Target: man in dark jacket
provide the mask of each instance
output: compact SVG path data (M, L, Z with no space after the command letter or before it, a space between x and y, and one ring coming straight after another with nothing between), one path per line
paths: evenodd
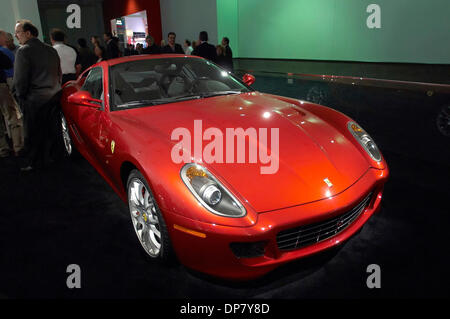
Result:
M113 38L112 33L107 31L104 35L104 40L106 44L106 55L105 59L112 59L117 58L120 56L120 52L118 44L117 39Z
M233 56L232 51L229 45L229 39L228 37L224 37L221 42L221 43L225 50L224 55L224 67L228 70L233 73Z
M202 31L201 33L200 31L199 38L200 44L196 46L197 47L193 50L192 55L200 56L209 60L213 62L217 62L217 55L215 46L212 45L207 42L208 40L208 35L206 31Z
M177 43L175 43L176 35L174 32L169 32L168 35L168 44L162 48L161 53L167 53L184 54L184 51L181 45Z
M84 72L87 68L96 63L97 59L97 58L92 50L88 48L86 39L82 38L77 39L78 46L79 62L76 66L77 70L77 74Z
M47 147L49 136L49 129L56 123L52 123L51 118L44 116L49 113L47 107L49 102L61 89L61 72L60 59L56 50L50 46L41 42L38 38L38 30L31 22L22 20L17 22L15 29L16 37L21 45L17 52L14 67L14 85L15 93L24 116L25 142L25 155L27 162L21 170L28 171L37 166L46 164L43 152Z
M154 43L154 39L151 35L147 35L146 38L147 47L143 49L142 54L160 54L161 52L161 48L157 45Z

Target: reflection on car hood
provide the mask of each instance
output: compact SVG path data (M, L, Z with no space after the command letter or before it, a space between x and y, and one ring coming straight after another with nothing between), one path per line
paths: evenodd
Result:
M266 128L270 137L270 129L279 129L279 155L271 161L278 161L278 171L274 174L261 174L261 167L269 166L258 161L252 164L236 163L236 157L233 163L211 163L205 165L234 192L236 192L258 212L268 211L315 201L340 193L358 180L369 169L369 163L355 146L336 129L313 114L296 106L257 92L230 95L142 108L113 113L118 122L125 121L133 124L142 134L145 129L145 135L165 142L168 146L166 154L161 154L171 161L171 150L176 141L171 141L172 131L177 128L187 128L192 134L192 153L194 146L194 120L201 120L203 132L211 127L220 129L225 134L227 128L256 128L254 129ZM248 162L248 143L246 149L246 162ZM272 150L269 138L269 155ZM204 148L210 141L203 141ZM259 138L257 142L259 147L261 142ZM227 145L224 137L223 144ZM235 142L235 155L237 151Z

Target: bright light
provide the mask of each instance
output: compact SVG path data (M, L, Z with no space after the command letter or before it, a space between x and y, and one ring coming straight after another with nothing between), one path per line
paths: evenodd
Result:
M224 77L227 77L228 75L228 73L224 71L221 71L221 75Z
M263 115L264 118L269 118L271 116L270 112L264 112Z

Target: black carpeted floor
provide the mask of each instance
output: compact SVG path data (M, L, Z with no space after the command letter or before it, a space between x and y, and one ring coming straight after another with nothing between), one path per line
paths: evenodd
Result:
M381 211L372 217L359 234L350 239L340 249L289 264L256 281L245 283L229 283L216 280L188 270L179 264L168 267L146 261L133 231L126 206L88 163L83 158L62 160L48 169L29 174L20 173L13 159L0 160L0 298L245 298L290 298L413 297L449 297L450 278L447 273L450 266L448 230L450 223L450 168L449 163L395 151L394 145L379 145L388 161L392 176L386 187ZM68 264L78 264L81 268L82 288L70 290L66 285ZM368 264L378 264L381 268L381 289L368 289L366 285Z

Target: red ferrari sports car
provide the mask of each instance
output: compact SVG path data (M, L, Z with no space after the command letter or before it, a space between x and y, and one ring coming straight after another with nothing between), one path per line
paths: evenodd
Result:
M103 61L89 68L76 80L64 85L62 100L62 131L66 152L70 155L76 149L88 160L128 206L133 228L142 247L150 259L166 261L175 256L185 265L198 271L229 279L248 279L260 276L282 264L334 247L354 235L379 208L384 184L388 177L388 167L374 141L355 121L332 109L305 101L256 92L250 86L256 79L247 73L241 80L213 63L200 57L177 55L143 55Z

